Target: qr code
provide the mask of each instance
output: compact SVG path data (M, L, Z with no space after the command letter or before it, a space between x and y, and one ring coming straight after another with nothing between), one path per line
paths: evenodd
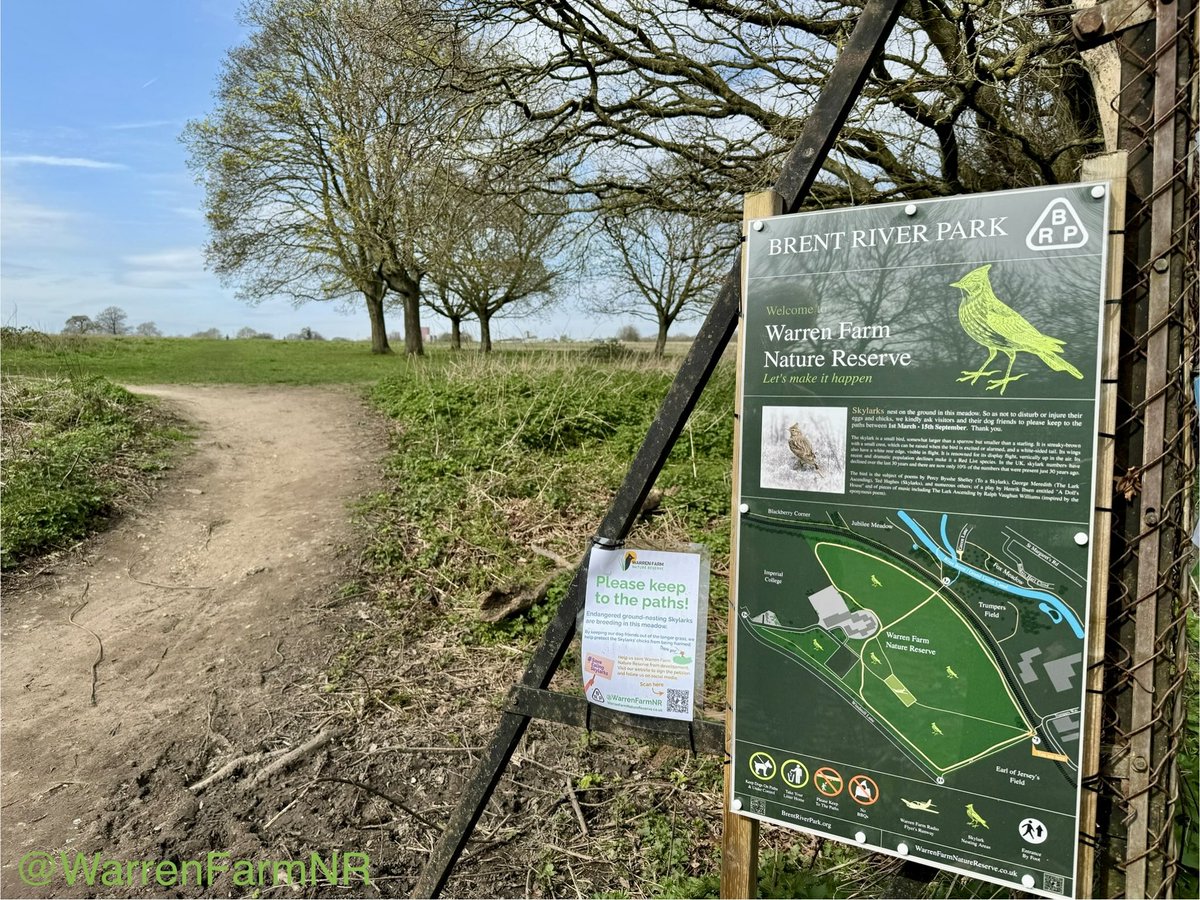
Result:
M690 690L667 689L667 706L669 712L680 713L688 713L690 710Z
M1061 875L1048 873L1044 873L1043 882L1044 890L1061 895L1065 892L1065 878Z
M749 805L750 812L762 815L767 813L765 800L758 798L751 798Z

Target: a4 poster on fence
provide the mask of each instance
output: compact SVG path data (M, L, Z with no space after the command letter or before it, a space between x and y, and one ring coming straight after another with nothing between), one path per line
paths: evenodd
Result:
M734 701L731 803L740 813L1040 894L1074 897L1086 636L1093 540L1092 526L1100 334L1107 246L1108 192L1105 184L1083 184L786 216L754 222L747 234L748 279L741 325L738 520L736 530Z

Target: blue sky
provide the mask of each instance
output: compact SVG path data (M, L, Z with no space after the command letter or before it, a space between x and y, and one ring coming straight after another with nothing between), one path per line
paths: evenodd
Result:
M310 303L295 309L283 298L250 307L203 268L206 228L201 212L202 194L186 164L186 151L178 139L186 121L208 114L224 53L245 36L237 20L238 0L3 0L0 17L0 322L57 332L71 314L94 315L110 304L125 309L131 325L153 320L165 334L187 334L214 327L231 334L245 325L280 336L307 325L328 336L366 338L369 328L364 308L341 314L333 303ZM613 335L620 322L561 308L539 320L493 322L493 337L513 336L527 329L544 337L568 333L579 340ZM423 321L437 333L449 328L425 311ZM389 331L403 327L397 310L389 321Z

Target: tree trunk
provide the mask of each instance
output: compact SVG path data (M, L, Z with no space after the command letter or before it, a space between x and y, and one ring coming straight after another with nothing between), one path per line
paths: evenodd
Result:
M381 282L369 291L364 291L371 328L371 353L376 354L388 354L392 352L388 342L384 315L383 298L386 291L386 285Z
M412 274L403 266L393 263L382 263L378 269L378 274L385 280L386 286L401 296L404 313L405 348L408 355L423 356L423 343L420 324L420 281L423 273Z
M422 356L424 352L420 321L420 296L419 289L403 296L406 353L411 356Z
M492 348L492 344L490 334L490 317L485 313L479 315L481 348L484 353L491 352Z
M451 346L453 350L461 350L461 317L450 317L451 325Z
M668 330L672 323L671 320L660 318L658 322L658 329L656 342L653 354L655 358L660 358L664 357Z

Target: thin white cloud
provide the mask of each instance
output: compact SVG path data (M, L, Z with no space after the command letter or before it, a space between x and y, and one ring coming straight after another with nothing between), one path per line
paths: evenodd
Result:
M155 77L150 79L141 85L141 88L144 89L152 85L157 82L158 78Z
M176 124L176 120L168 119L159 119L155 120L137 121L131 122L119 123L106 126L108 130L116 131L143 130L172 126Z
M12 252L32 248L43 249L70 246L74 243L74 230L78 226L80 217L75 213L25 200L9 192L4 198L0 211L0 238L5 246L6 266L12 262Z
M73 214L67 211L49 207L8 196L0 209L0 217L6 224L20 228L61 225L74 218Z
M123 164L101 161L80 157L67 157L44 155L19 155L15 156L5 156L0 159L3 163L13 165L42 165L47 166L110 170L129 168Z
M145 254L136 254L124 256L123 261L128 265L136 268L169 269L177 271L183 271L203 269L204 259L202 251L196 248L176 248Z

